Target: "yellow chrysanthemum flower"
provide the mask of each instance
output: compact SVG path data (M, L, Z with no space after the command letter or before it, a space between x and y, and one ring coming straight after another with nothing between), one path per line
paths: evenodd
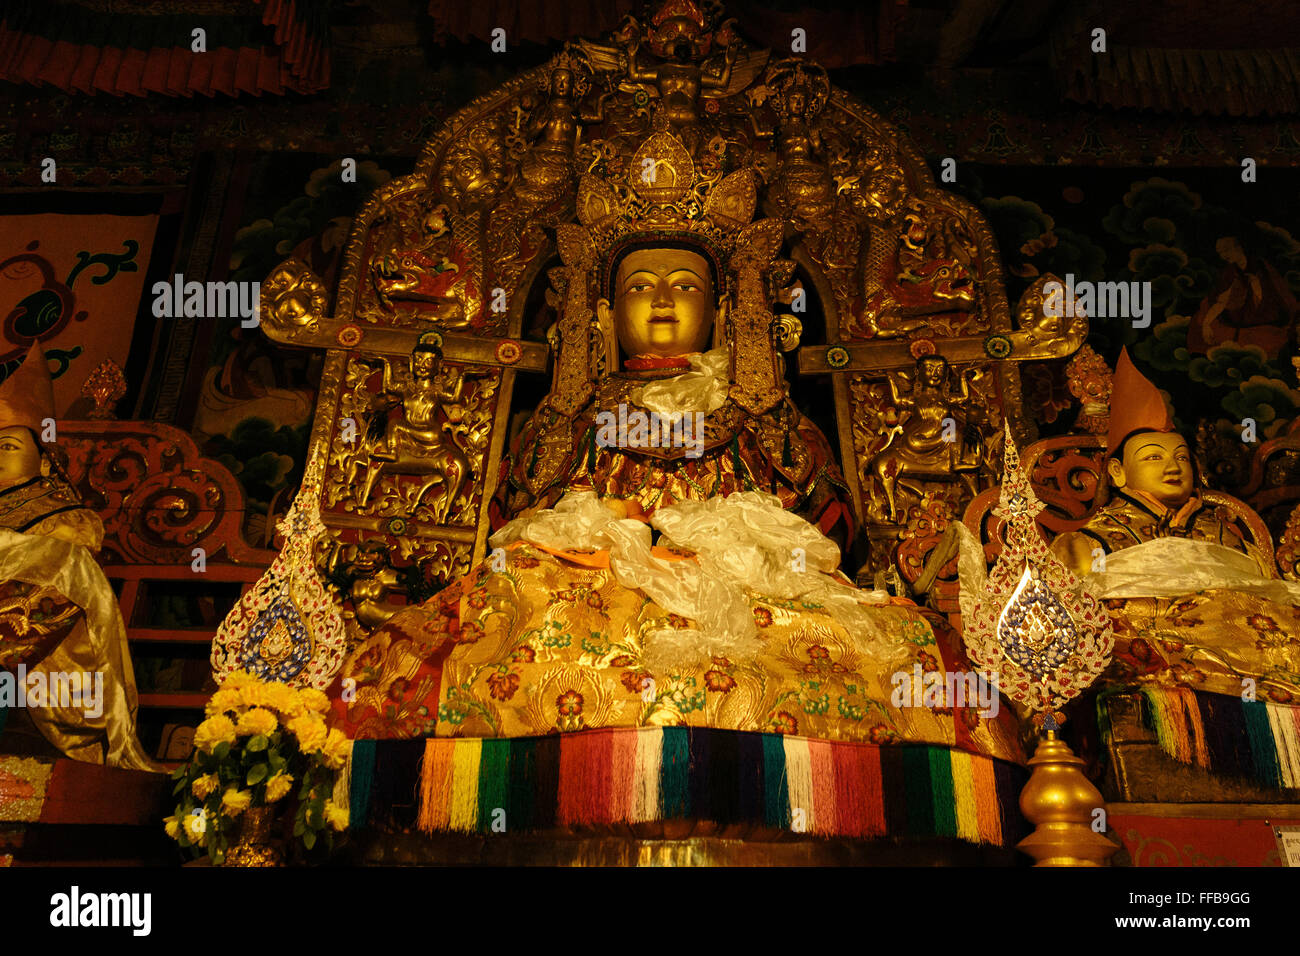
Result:
M335 804L332 800L327 799L324 804L324 814L326 822L336 831L341 831L347 829L349 822L349 814L348 810Z
M285 684L279 683L267 685L268 692L267 697L268 705L280 713L289 716L295 716L300 712L297 702L297 695L293 688Z
M174 816L169 816L164 821L164 828L168 837L174 840L178 840L180 833L180 822L178 817Z
M186 834L190 840L200 846L205 845L207 824L206 811L201 808L185 816L184 825Z
M227 688L238 691L250 685L260 682L255 676L245 671L236 671L228 676L222 685L222 689Z
M291 719L288 724L288 728L298 740L300 749L307 754L320 752L327 741L327 728L323 720L314 715L303 715Z
M280 800L290 792L294 783L294 777L282 771L269 778L266 787L266 802L271 803Z
M326 763L331 769L339 769L343 767L352 748L352 743L343 731L337 728L331 728L324 747L324 755Z
M237 790L233 787L227 789L222 795L222 810L232 817L237 816L250 806L252 797L251 791L245 790Z
M326 713L330 707L329 697L322 691L315 688L306 688L299 691L297 696L301 702L308 710L320 714Z
M218 789L220 784L218 776L210 773L196 778L191 787L192 794L199 800L206 800L207 797Z
M275 693L271 684L258 682L242 688L240 692L243 703L250 707L259 707L270 708L274 706Z
M212 753L219 744L223 742L233 743L235 739L235 724L223 714L218 714L207 718L200 724L195 733L194 740L195 747L206 753Z
M241 701L239 692L229 688L223 688L215 692L206 705L205 712L207 716L213 716L224 713L233 712L240 706Z
M275 732L279 725L277 718L271 711L261 707L255 707L239 717L237 724L237 733L241 736L264 735L269 736Z

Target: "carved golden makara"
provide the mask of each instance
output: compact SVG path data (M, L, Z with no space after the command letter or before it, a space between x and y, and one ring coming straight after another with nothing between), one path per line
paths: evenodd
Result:
M972 204L938 186L916 147L874 111L831 85L818 64L750 47L734 28L687 5L691 17L628 18L614 35L601 41L581 40L458 111L425 146L415 172L378 189L355 219L333 308L328 289L298 260L285 261L263 284L262 327L279 343L328 350L310 448L328 459L320 513L343 547L378 538L407 581L437 582L462 574L485 549L491 503L510 433L519 375L552 371L552 387L543 403L557 420L573 413L617 363L617 347L592 316L611 253L633 218L640 234L684 230L729 261L722 281L731 311L716 337L731 348L731 401L748 415L788 402L788 375L821 375L833 394L841 461L859 524L870 529L873 567L893 560L901 537L903 576L917 577L938 514L955 520L978 491L996 482L1003 419L1022 443L1034 438L1021 412L1018 361L1066 357L1082 343L1088 320L1045 315L1042 277L1011 316L992 232ZM433 330L442 338L439 370L423 375L413 365L419 337ZM908 377L919 358L944 359L945 381L935 386ZM933 434L954 428L961 434L954 452L935 452ZM542 474L555 451L544 434L534 445ZM805 339L788 371L779 353L792 350Z

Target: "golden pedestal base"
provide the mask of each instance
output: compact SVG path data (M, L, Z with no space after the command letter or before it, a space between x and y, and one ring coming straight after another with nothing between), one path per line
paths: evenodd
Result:
M1035 826L1034 832L1019 843L1018 848L1036 860L1035 866L1103 866L1119 848L1092 827L1097 809L1104 809L1104 802L1100 793L1082 772L1083 761L1052 731L1048 731L1029 763L1033 773L1020 795L1020 808L1026 819Z

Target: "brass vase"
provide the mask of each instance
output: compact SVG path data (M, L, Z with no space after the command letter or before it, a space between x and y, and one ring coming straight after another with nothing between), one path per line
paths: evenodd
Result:
M237 838L227 851L224 865L239 867L274 867L284 865L284 853L282 845L275 832L277 819L276 806L248 807L239 818L239 826Z

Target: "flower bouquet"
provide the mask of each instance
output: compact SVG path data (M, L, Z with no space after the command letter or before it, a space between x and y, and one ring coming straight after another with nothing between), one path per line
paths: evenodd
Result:
M249 818L275 813L269 809L298 788L293 834L309 852L319 845L332 849L334 830L343 831L348 825L348 808L336 805L330 797L350 751L351 741L339 729L327 729L323 716L329 705L325 693L313 688L296 689L283 683L264 681L243 671L231 674L206 705L206 717L194 735L195 752L188 763L173 773L179 798L174 815L164 820L167 834L198 857L206 850L215 865L223 864Z

